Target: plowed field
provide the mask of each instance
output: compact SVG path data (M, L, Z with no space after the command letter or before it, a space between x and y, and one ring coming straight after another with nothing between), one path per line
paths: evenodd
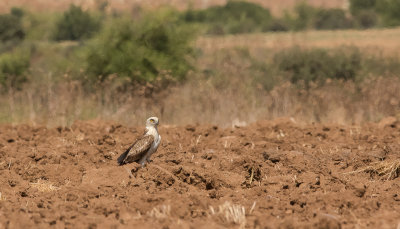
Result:
M400 220L400 124L390 117L377 124L367 124L360 126L325 125L321 124L299 125L288 119L262 121L243 127L222 128L204 125L182 126L159 126L162 139L161 146L148 165L129 175L132 164L117 166L116 159L143 131L142 127L135 128L99 121L77 122L68 128L54 128L0 125L0 228L227 228L397 228Z

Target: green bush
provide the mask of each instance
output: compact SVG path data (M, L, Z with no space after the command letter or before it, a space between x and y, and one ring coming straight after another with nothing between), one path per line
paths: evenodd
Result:
M317 12L317 9L309 5L304 2L301 3L296 5L294 10L295 15L293 20L292 18L292 26L294 30L301 30L310 29L312 26L313 21Z
M323 83L328 79L355 80L358 72L361 67L361 54L358 49L354 48L348 49L350 50L344 48L330 51L323 49L316 49L306 50L298 47L294 47L278 53L274 56L274 62L280 70L285 72L289 75L289 80L293 83L303 82L307 87L310 82Z
M21 40L25 37L25 33L22 26L21 19L20 15L8 14L3 14L1 15L0 16L0 40L3 42L15 40Z
M264 29L264 32L268 31L277 32L281 32L288 31L290 30L290 26L288 22L284 20L280 19L274 19L270 22L269 26Z
M352 27L352 23L351 20L346 17L346 13L344 10L340 9L319 9L315 16L314 23L315 28L319 30L330 30L343 29L347 29Z
M374 9L376 4L377 0L350 0L350 10L351 14L355 16L359 14L360 12L372 10Z
M58 41L63 40L79 40L91 37L94 33L98 31L100 27L99 21L97 20L87 12L83 11L80 6L71 5L68 11L66 11L56 24L54 35L54 39Z
M370 28L377 26L378 22L378 16L376 12L372 10L361 10L363 11L359 11L358 13L355 17L355 22L357 23L358 27L365 29Z
M30 54L26 50L18 49L11 52L0 55L0 84L6 87L20 88L23 82L25 82L27 79L25 74L28 69L30 65Z
M136 21L126 18L114 18L106 25L104 30L99 34L90 42L88 51L86 56L87 62L87 73L93 77L99 77L102 81L112 74L117 74L121 77L128 77L135 82L152 81L158 76L169 76L179 80L184 78L187 71L191 69L191 65L186 58L191 55L192 50L190 44L195 34L193 29L179 21L177 11L163 10L152 13Z
M11 15L13 15L19 18L22 18L24 16L24 12L21 8L13 7L10 11Z
M201 10L188 10L182 17L184 21L189 22L203 23L208 25L208 33L213 34L233 34L255 32L266 31L272 19L272 17L269 10L264 8L259 5L253 3L240 1L229 1L225 6L216 6Z
M382 20L384 26L399 26L400 24L400 1L398 0L378 0L376 4L376 8L379 15L381 16Z
M366 28L374 26L378 21L378 15L381 20L383 26L389 27L394 26L400 26L400 1L398 0L350 0L350 10L353 16L355 16L360 26Z
M304 2L301 2L295 6L293 15L287 13L284 17L286 22L290 25L289 27L293 30L297 31L309 29L327 30L346 29L354 27L352 19L346 16L346 11L338 8L325 9L321 8L316 8L311 6ZM366 18L363 22L367 20ZM365 22L366 24L369 22Z
M376 7L376 0L350 0L350 11L353 16L358 27L363 28L368 28L375 27L378 23L378 16L375 9Z

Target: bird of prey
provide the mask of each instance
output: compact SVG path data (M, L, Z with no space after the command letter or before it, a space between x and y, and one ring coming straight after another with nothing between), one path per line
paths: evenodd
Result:
M139 138L122 154L118 157L117 161L119 165L123 165L128 163L137 162L143 167L145 163L150 161L150 156L155 153L159 146L161 141L161 136L159 135L157 127L159 123L159 119L156 117L149 117L146 122L146 129L143 136Z

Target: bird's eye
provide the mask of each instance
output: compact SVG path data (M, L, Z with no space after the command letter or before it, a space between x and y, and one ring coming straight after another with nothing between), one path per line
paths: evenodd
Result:
M154 119L150 119L150 122L153 123L154 123Z

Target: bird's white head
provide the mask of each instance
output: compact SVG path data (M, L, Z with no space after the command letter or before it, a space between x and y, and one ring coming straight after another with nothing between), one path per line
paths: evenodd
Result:
M156 117L151 117L147 119L146 123L146 127L157 127L159 124L159 119Z

